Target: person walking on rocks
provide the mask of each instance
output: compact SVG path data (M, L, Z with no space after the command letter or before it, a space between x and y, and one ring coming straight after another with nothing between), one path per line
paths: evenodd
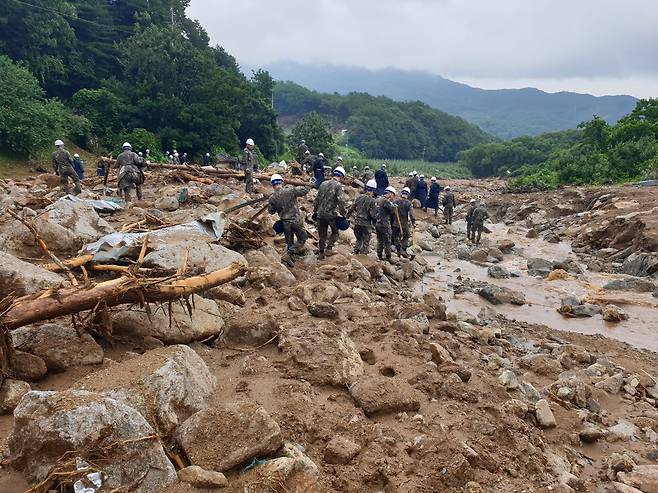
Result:
M303 164L303 162L308 152L309 155L310 153L308 147L306 144L305 140L301 140L297 151L297 160L299 164Z
M84 179L84 164L79 155L77 153L73 155L74 169L80 180L83 181Z
M469 203L469 207L466 215L467 233L467 238L473 242L472 238L473 224L473 214L476 209L477 204L475 199L471 199Z
M472 225L471 232L472 236L471 240L478 244L480 243L481 235L484 229L484 221L490 217L484 202L481 202L479 206L473 211L472 220Z
M409 246L410 235L409 222L415 227L416 221L413 212L413 207L409 199L411 192L406 186L401 192L401 198L395 200L394 203L398 208L392 222L392 230L393 242L396 247L397 253L399 257L408 257L406 250Z
M249 194L253 193L254 189L254 184L253 173L258 170L259 162L255 150L255 143L250 137L246 142L246 146L244 150L243 158L245 178L245 192Z
M341 183L345 176L345 170L341 167L337 167L332 173L333 179L325 181L320 185L315 201L314 206L313 220L317 221L319 240L318 246L319 252L318 257L320 260L324 259L326 250L332 251L333 247L338 239L339 231L337 223L338 217L346 215L345 198L344 192ZM331 235L327 241L329 227L331 230Z
M125 142L122 147L123 151L117 157L116 165L119 169L118 184L119 191L123 194L126 202L131 202L130 190L134 185L138 201L142 199L142 192L141 187L144 182L144 177L143 168L145 164L144 159L132 151L131 143Z
M374 177L377 183L377 187L376 196L380 196L384 194L387 187L389 187L389 181L387 173L387 166L384 162L381 166L380 170L374 173Z
M282 176L278 174L273 174L270 181L274 191L269 198L268 207L268 211L271 215L277 213L282 224L284 236L286 243L288 256L299 255L303 252L305 243L308 237L304 227L304 221L299 209L297 199L308 194L310 190L310 187L300 186L288 186L284 187L284 180Z
M428 198L425 210L430 209L434 209L434 216L438 216L439 204L439 200L441 188L437 181L437 177L431 177L431 183L428 194Z
M367 183L369 181L374 178L374 173L370 170L369 166L365 166L364 169L361 179L362 182L363 180L363 183Z
M61 187L65 194L69 194L69 178L73 181L74 187L73 194L78 195L81 191L80 179L74 168L74 162L69 152L64 147L64 142L58 139L55 143L56 150L52 153L51 158L55 174L59 176Z
M455 203L455 197L452 191L450 186L445 186L445 193L442 204L444 208L444 215L446 224L452 224L452 220L454 211Z
M313 167L317 158L317 156L311 154L309 150L305 151L305 156L302 162L303 172L308 173L313 170Z
M365 192L357 197L348 212L346 217L349 218L354 215L354 233L356 238L356 242L354 250L354 254L368 254L372 231L372 226L377 222L377 206L375 202L374 195L377 186L375 180L372 179L367 182Z
M377 255L380 260L383 260L385 255L387 261L392 262L391 254L392 238L392 221L397 221L396 216L396 206L393 202L396 192L395 187L389 186L384 191L383 195L377 198L377 219L375 228L377 239Z
M427 183L424 175L420 175L419 180L416 185L415 197L420 203L420 208L425 210L426 213L427 209L427 204L428 188Z
M325 169L324 171L325 163L325 157L321 151L313 164L313 172L315 183L315 187L318 189L325 180Z
M209 166L210 164L210 155L209 153L205 153L203 157L203 165L205 166Z
M412 197L415 196L415 188L417 181L418 180L415 180L413 172L409 172L408 177L405 182L404 187L409 189L411 192Z

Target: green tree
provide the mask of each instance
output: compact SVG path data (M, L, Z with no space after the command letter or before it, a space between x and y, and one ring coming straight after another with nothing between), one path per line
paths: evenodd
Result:
M332 135L329 123L327 120L317 113L311 112L304 117L293 129L288 138L288 145L295 155L300 142L304 139L312 154L317 154L321 152L329 159L334 156L335 149Z

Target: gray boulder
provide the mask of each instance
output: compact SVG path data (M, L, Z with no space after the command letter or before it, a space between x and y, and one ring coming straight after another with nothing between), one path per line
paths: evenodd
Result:
M421 400L424 396L421 392L415 389L405 381L381 376L375 377L363 378L350 387L350 393L358 405L369 416L407 411L417 411L420 407Z
M119 401L98 394L76 390L68 390L61 392L28 392L14 411L14 425L8 440L8 454L12 466L22 472L30 482L38 482L46 477L50 469L66 451L76 451L76 455L82 459L99 464L105 478L104 487L109 490L137 483L137 487L133 491L140 493L155 493L176 482L177 478L174 467L168 460L159 439L147 439L111 448L105 448L102 461L96 461L93 453L118 441L141 439L157 433L136 410Z
M114 232L114 230L108 222L101 218L91 205L83 201L71 196L66 196L45 208L47 214L44 218L49 222L63 227L71 232L79 243L85 243L93 241L103 236Z
M576 296L567 296L561 300L561 306L558 308L558 312L565 316L574 317L592 317L602 312L601 307L593 304L583 304Z
M643 253L636 253L638 252L632 254L624 260L622 267L622 271L627 274L640 277L652 275L658 271L658 258L655 254Z
M510 277L510 273L505 267L498 265L493 265L488 268L487 272L490 277L497 279L506 279Z
M63 279L58 275L27 262L25 262L7 253L0 251L0 300L11 294L18 297L35 293L50 287L57 287L63 283Z
M554 262L539 258L531 258L527 260L527 265L528 275L534 277L540 276L538 277L546 278L550 273L553 269L553 263Z
M477 290L478 295L495 305L507 303L518 305L524 305L526 301L523 293L503 287L490 285L481 288Z
M190 269L197 269L207 273L222 269L235 262L247 266L246 260L241 254L219 245L196 240L186 240L175 243L166 244L147 254L144 259L144 266L172 270L177 270L183 266L187 252L187 264Z
M27 382L6 378L0 387L0 414L8 414L12 413L19 402L24 395L32 389Z
M653 292L656 288L656 284L650 280L636 277L628 277L623 279L618 279L610 281L603 286L603 289L610 290L619 290L643 292Z
M244 309L237 312L232 316L227 321L222 338L224 342L230 346L257 346L266 343L278 330L279 325L275 317L268 313L263 313L262 310Z

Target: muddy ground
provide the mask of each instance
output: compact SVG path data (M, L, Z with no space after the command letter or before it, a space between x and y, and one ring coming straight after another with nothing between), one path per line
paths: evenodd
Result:
M218 383L205 404L210 410L238 402L261 406L280 429L281 441L297 445L316 467L283 476L277 484L258 482L260 466L245 468L253 458L281 457L281 452L261 453L222 470L229 484L215 491L420 492L654 492L658 483L658 392L657 300L652 291L603 290L610 281L627 279L630 255L655 252L658 244L657 196L653 189L632 187L568 188L548 193L508 194L502 181L449 181L459 200L455 224L445 227L442 218L416 209L415 260L399 259L395 265L382 264L373 256L352 255L351 234L343 234L333 256L317 262L311 239L307 255L290 266L281 262L282 240L269 233L270 219L261 215L265 245L256 252L242 252L249 263L249 274L233 282L229 291L200 294L216 301L223 328L211 337L186 342L201 357ZM183 186L190 192L188 203L156 214L167 223L181 223L228 207L243 197L238 180L216 180L222 187L178 180L173 173L157 171L148 177L144 199L129 209L101 216L115 229L139 220L164 197L176 197ZM117 332L111 339L90 329L105 355L102 363L51 371L30 386L34 390L67 390L83 379L100 380L99 371L109 371L120 387L123 366L163 340ZM261 430L244 429L244 437L220 420L206 431L217 440L202 441L201 451L185 452L173 432L161 432L163 446L186 466L241 447L241 441L263 441ZM5 206L28 205L37 211L57 198L50 177L19 183L4 182ZM0 493L27 491L31 484L17 471L6 442L15 423L12 414L0 416L0 437L5 459L0 474ZM486 200L493 220L480 246L471 246L465 236L464 210L469 198ZM593 317L567 317L556 311L569 295L594 308ZM510 303L496 290L500 304L492 304L479 293L484 288L503 287L525 296L524 304ZM528 259L547 259L556 277L528 274ZM629 318L609 323L600 309L613 304ZM156 491L171 492L203 491L183 481ZM20 256L39 266L46 263L36 251L26 251ZM511 277L492 278L487 271L501 265ZM25 196L20 187L37 187L39 194ZM314 191L302 203L309 216ZM259 211L257 206L240 212L243 219ZM642 478L643 466L652 466L650 479ZM256 191L269 194L268 184L260 184ZM70 318L57 321L71 327ZM656 283L651 274L641 279Z

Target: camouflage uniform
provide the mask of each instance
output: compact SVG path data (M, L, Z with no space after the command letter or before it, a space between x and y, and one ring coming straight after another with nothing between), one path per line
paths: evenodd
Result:
M374 177L374 172L370 170L364 170L361 181L363 181L364 185L366 183Z
M454 194L450 191L449 191L444 194L443 204L444 208L444 216L447 224L451 224L454 211L455 203L455 198Z
M315 201L314 212L317 216L319 240L319 253L324 256L325 248L332 249L338 238L339 231L335 221L339 215L346 216L344 194L342 186L337 180L332 179L326 181L321 184ZM331 235L327 243L328 228L331 227Z
M356 238L356 242L354 250L355 254L369 254L369 246L371 238L372 226L377 221L377 207L374 198L367 193L358 196L349 210L347 214L348 218L355 214L353 230Z
M409 188L411 197L415 197L417 180L415 177L409 177L405 182L404 186L408 188Z
M69 152L63 148L59 148L52 153L51 158L55 173L60 177L60 183L64 193L68 194L69 190L68 179L70 178L74 184L74 189L73 193L76 195L81 192L80 180L74 169L73 160Z
M474 234L474 230L472 226L472 219L476 206L472 204L470 204L466 215L467 231L467 238L471 239L472 235L471 232L473 231Z
M391 255L392 233L391 224L393 220L397 221L395 217L396 208L395 204L385 198L386 197L381 196L376 200L377 208L377 220L375 225L375 229L377 238L377 254L380 260L383 258L383 254L385 254L387 260L391 261Z
M297 186L299 187L287 187L277 190L270 196L268 206L268 211L271 215L277 213L283 224L284 230L284 235L287 247L287 254L299 254L303 249L305 243L308 237L304 227L303 219L301 215L297 202L297 197L302 197L309 193L310 189L307 187ZM295 236L298 241L295 243Z
M484 205L479 205L474 211L472 215L472 225L471 230L472 240L479 244L484 227L484 221L490 217L488 212ZM476 237L476 232L477 234L477 240Z
M123 192L126 201L130 201L130 189L135 185L138 201L142 198L141 186L144 181L143 167L145 163L144 159L129 149L122 152L117 158L116 165L119 169L118 186L119 190Z
M298 147L297 161L301 164L302 164L305 158L305 154L309 147L305 144L300 144Z
M308 154L304 159L302 163L304 171L308 173L309 172L313 170L314 165L318 158L318 156L312 154Z
M397 207L397 215L394 215L392 222L392 232L393 242L396 247L398 255L401 255L409 246L410 233L409 228L409 220L415 227L415 218L413 212L413 207L410 201L405 198L401 198L394 201L394 203ZM401 224L402 229L399 228Z
M254 150L252 150L246 147L244 150L244 157L243 161L244 165L245 181L245 189L246 193L251 193L254 191L253 178L253 172L258 169L258 159Z

